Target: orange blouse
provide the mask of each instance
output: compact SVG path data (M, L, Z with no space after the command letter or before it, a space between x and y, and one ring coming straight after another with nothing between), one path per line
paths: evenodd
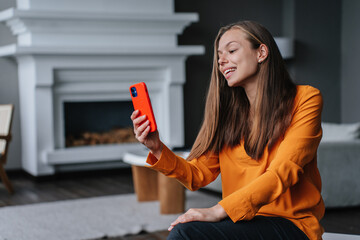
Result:
M248 156L242 144L234 148L225 147L219 154L214 154L209 157L203 156L189 161L177 156L165 146L159 160L150 153L147 160L151 168L159 171L167 176L176 178L187 188L194 191L212 182L221 171L223 199L219 202L233 222L252 219L256 215L283 217L291 221L312 240L320 240L324 231L319 222L323 216L325 208L321 195L321 180L317 165L317 149L322 136L321 123L322 97L320 91L310 86L298 86L294 106L292 121L285 134L270 151L266 148L261 159L255 160Z

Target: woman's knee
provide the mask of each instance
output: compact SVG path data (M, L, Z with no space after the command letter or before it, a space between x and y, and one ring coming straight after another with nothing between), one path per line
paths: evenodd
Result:
M188 238L185 238L186 234L185 227L182 225L185 225L180 223L176 225L175 225L173 229L171 230L169 236L168 234L167 240L185 240Z
M170 232L170 233L167 238L167 240L188 240L193 239L191 236L193 222L189 222L187 223L180 223L174 226L174 227Z
M175 240L206 240L217 239L215 240L222 239L217 237L216 236L216 230L212 229L215 227L213 226L219 223L195 221L194 222L190 222L179 224L176 225L171 231L169 235L168 239Z

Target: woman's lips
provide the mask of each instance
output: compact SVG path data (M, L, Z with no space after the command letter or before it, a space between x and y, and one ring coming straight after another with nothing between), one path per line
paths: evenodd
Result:
M223 73L227 79L228 78L233 74L233 72L237 69L235 67L231 67L233 68L227 68Z

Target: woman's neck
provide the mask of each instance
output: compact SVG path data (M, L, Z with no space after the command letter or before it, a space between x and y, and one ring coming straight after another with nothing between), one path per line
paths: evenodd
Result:
M257 93L257 81L252 81L250 82L249 82L243 86L244 89L250 104L250 109L253 109L255 106L255 101Z

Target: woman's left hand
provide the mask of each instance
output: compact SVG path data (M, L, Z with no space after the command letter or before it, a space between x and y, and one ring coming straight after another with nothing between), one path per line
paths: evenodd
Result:
M175 221L171 223L171 226L167 229L170 231L179 223L183 223L195 221L212 222L217 222L227 217L227 214L221 205L218 204L210 208L192 209L190 209L185 213L179 216Z

